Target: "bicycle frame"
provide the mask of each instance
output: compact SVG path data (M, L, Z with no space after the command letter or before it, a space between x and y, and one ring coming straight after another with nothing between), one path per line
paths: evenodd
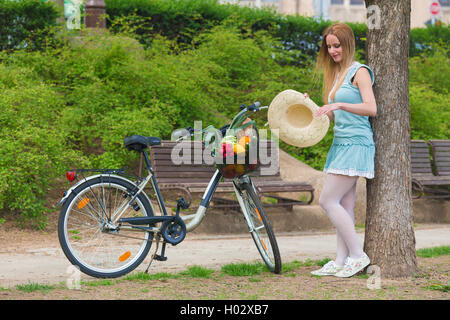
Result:
M204 192L201 202L196 212L196 213L185 216L179 216L186 223L186 232L192 231L201 223L206 214L208 207L222 176L219 170L216 170ZM111 223L116 223L125 211L127 206L131 206L137 195L143 191L146 185L150 182L155 193L160 209L164 216L168 215L162 195L155 177L146 151L144 149L143 153L145 161L149 174L138 186L138 190L130 201L126 204L122 205L120 209L112 215ZM233 185L238 201L243 209L244 215L247 219L247 211L242 199L238 185L244 182L251 183L251 180L248 176L244 175L233 181ZM151 228L151 231L159 231L158 228ZM144 231L150 231L147 229L141 229ZM120 228L126 227L125 225Z
M86 178L82 173L83 178L65 192L58 206L63 206L58 225L58 236L63 250L67 258L87 274L96 277L118 277L135 269L148 254L153 241L157 245L146 271L154 260L166 261L165 250L167 244L177 245L183 241L187 233L197 228L204 219L218 185L223 176L219 168L215 171L203 193L199 207L194 214L180 215L180 210L189 208L188 203L182 198L177 200L176 215L169 214L152 168L146 147L157 143L147 142L148 137L144 137L143 142L139 140L128 140L132 144L124 143L129 149L141 152L148 171L147 177L138 177L124 173L124 169L78 169L74 172L67 172L67 178L71 183L80 172L99 172ZM281 272L281 259L277 243L271 227L262 205L257 191L250 176L245 174L233 179L233 188L251 235L262 258L271 272ZM223 127L219 130L241 130L246 128L238 122L244 119L247 108L237 115L238 121L233 120L231 125ZM146 193L145 188L150 183L160 209L157 216L152 199L154 200L153 193ZM88 237L69 237L70 233L79 234L78 230L70 230L69 224L77 229L79 225ZM83 209L87 204L89 208L87 214L73 208L78 203L78 209ZM117 243L112 237L121 237L128 238L127 243L120 239ZM111 235L111 241L105 241L102 233ZM144 236L133 236L130 232L144 232ZM107 255L97 254L104 249L108 251ZM257 111L257 102L251 106L253 111ZM191 137L195 129L187 127ZM209 139L205 138L205 143L220 141ZM125 253L120 248L124 242L126 244ZM89 198L82 198L90 189ZM162 245L159 255L158 251L160 242ZM89 204L91 195L94 203ZM143 212L134 214L134 210ZM86 218L95 220L87 222ZM133 258L128 261L132 254Z

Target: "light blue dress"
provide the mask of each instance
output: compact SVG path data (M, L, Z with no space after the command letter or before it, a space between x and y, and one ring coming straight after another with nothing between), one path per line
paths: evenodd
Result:
M368 116L361 116L342 110L334 110L334 117L335 122L334 131L334 139L327 156L324 172L339 174L350 176L359 176L371 179L374 177L374 165L375 145L373 139L373 135ZM345 103L358 104L363 102L360 93L359 89L352 84L352 79L359 68L363 67L367 68L370 74L373 86L374 80L373 71L366 65L356 62L350 66L344 81L335 94L335 99L329 103L343 102Z

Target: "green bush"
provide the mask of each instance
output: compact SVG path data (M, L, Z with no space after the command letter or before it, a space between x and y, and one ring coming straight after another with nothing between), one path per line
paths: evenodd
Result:
M24 0L18 1L4 0L0 0L0 51L5 50L10 50L22 48L26 48L30 50L41 49L46 46L46 37L51 29L50 27L55 26L57 17L60 15L59 10L52 2L44 2L41 0Z
M428 53L417 56L410 59L410 95L411 133L412 139L448 139L450 130L450 101L449 94L450 82L448 75L450 72L450 61L449 59L450 47L447 43L432 43Z
M2 111L0 115L0 138L2 142L0 149L0 208L5 208L21 213L23 218L33 218L39 228L45 224L45 217L42 213L47 209L44 199L51 182L64 168L67 161L76 159L78 155L67 147L65 132L59 130L57 113L63 108L63 99L50 87L19 74L13 67L0 65L0 107Z
M138 26L134 30L142 43L150 44L152 35L158 34L173 40L183 47L190 48L194 39L207 30L221 24L228 19L232 19L235 25L243 35L252 37L254 33L263 30L268 32L279 41L276 46L277 51L276 58L279 63L306 67L318 51L323 30L334 22L320 20L310 17L283 15L268 7L256 9L234 4L220 4L218 0L106 0L107 12L109 17L108 26L114 26L114 29L120 29L121 24L117 18L135 16L130 20L136 22ZM415 56L427 51L429 43L439 41L448 42L450 38L450 29L448 25L412 29L410 35L410 56ZM357 51L361 61L365 60L366 25L362 23L349 23L355 35ZM146 24L140 24L144 18Z

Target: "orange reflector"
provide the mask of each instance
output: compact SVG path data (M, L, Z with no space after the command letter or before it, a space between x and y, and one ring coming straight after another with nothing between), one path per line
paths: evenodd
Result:
M260 239L263 246L266 251L267 251L267 248L263 240L261 239Z
M122 262L126 260L130 257L131 253L132 252L128 251L126 252L119 257L119 261Z
M258 217L260 220L261 222L262 220L262 219L257 208L255 208L256 214L257 212Z
M81 209L82 209L90 202L89 198L83 198L78 204L78 208Z

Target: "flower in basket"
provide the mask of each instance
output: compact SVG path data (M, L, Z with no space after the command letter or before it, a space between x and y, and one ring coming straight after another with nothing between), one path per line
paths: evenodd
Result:
M221 156L226 157L234 156L234 154L233 145L225 142L223 142L219 149L219 152Z

